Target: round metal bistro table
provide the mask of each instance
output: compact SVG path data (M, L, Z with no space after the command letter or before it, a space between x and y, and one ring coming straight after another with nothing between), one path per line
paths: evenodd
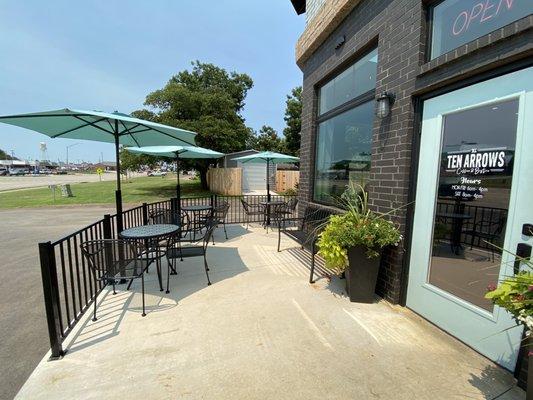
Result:
M144 225L131 228L125 230L120 233L120 237L126 240L142 241L144 243L146 260L148 265L150 261L150 255L155 253L157 258L160 252L159 245L160 241L177 233L180 229L180 225L170 224L153 224L151 225ZM163 291L163 287L160 266L158 262L156 262L157 266L158 282L159 280L160 291Z
M265 207L265 216L263 224L266 228L270 225L271 215L271 207L280 206L286 204L286 202L281 200L272 200L270 201L263 201L259 203L261 205Z
M472 216L468 214L462 213L437 212L435 217L445 219L443 220L451 219L452 223L452 230L451 241L450 245L453 252L457 255L459 255L463 249L461 242L461 236L462 234L464 221L472 219Z
M188 215L192 216L191 220L192 226L193 240L196 240L196 232L201 231L203 227L202 220L201 216L207 212L212 210L212 205L190 205L188 206L183 206L180 208L188 214Z

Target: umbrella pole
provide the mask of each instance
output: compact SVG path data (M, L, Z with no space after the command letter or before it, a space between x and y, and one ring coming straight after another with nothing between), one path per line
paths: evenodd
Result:
M267 203L270 203L271 199L270 192L269 173L269 160L267 157L266 170L266 177L267 197ZM268 204L266 205L267 209L267 219L266 223L267 227L267 233L268 231L268 227L270 224L270 216L271 206L272 205Z
M116 224L117 222L117 235L123 230L122 207L121 185L120 168L119 143L118 120L115 120L115 146L116 164L117 182L116 184L117 188L115 194L116 205L117 219Z
M269 174L269 159L267 159L266 170L266 174L267 192L267 201L271 201L270 189Z
M181 214L181 189L180 185L179 168L179 162L180 162L179 158L179 154L180 153L176 152L176 164L177 184L176 188L177 208L177 212L179 217Z

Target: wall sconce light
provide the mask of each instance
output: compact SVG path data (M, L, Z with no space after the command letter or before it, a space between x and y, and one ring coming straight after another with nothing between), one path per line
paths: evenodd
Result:
M393 105L394 99L394 95L387 92L383 92L376 97L377 106L376 109L376 116L382 119L386 118L390 114L391 108L392 103Z

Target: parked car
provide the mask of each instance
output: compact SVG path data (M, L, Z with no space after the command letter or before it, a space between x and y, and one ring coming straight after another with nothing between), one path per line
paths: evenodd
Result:
M22 176L28 174L29 172L27 169L23 168L10 168L9 171L9 175L14 176Z
M4 176L8 175L8 170L5 168L0 168L0 176Z
M167 172L158 170L156 171L149 171L147 175L150 176L166 176Z

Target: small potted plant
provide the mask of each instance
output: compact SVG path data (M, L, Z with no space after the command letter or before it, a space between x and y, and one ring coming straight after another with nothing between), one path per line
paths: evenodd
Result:
M342 202L346 210L343 214L331 216L320 234L317 243L320 255L324 258L327 268L339 273L344 271L346 279L346 289L352 302L370 303L374 301L374 295L382 252L388 246L397 246L402 238L397 226L386 217L392 213L382 214L371 211L368 206L368 193L359 185L355 187L349 187L342 197Z

